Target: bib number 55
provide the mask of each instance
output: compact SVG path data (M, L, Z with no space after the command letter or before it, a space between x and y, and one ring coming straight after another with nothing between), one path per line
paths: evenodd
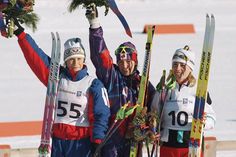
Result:
M58 117L63 117L67 115L68 113L69 115L69 117L72 118L79 118L81 114L79 110L80 107L81 109L81 105L79 104L72 103L70 104L70 108L68 108L68 102L60 101L58 101L57 110L59 110L62 112L58 113L57 114Z

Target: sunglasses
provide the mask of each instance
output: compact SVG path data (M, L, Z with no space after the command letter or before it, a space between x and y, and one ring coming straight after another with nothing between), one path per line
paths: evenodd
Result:
M121 47L118 47L115 51L115 55L117 55L121 53L128 54L132 54L135 50L135 49L125 46Z
M178 59L179 58L184 60L187 61L189 60L187 56L183 54L175 54L172 59Z
M180 59L178 58L185 60L186 62L189 61L193 64L195 63L186 56L187 55L181 54L175 54L172 59L172 60L176 59Z

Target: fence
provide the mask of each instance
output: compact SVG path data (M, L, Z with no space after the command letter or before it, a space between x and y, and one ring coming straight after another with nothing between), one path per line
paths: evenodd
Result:
M218 151L236 151L236 141L216 141L218 140L214 137L205 137L204 155L206 157L216 157L217 150ZM0 157L38 157L37 152L37 148L21 149L11 149L9 145L0 145Z

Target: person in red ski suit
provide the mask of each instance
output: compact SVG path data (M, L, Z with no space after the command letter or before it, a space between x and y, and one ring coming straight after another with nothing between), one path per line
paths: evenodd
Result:
M108 122L110 114L109 104L106 90L103 85L102 82L95 78L89 76L85 62L86 55L80 38L69 38L64 45L64 66L60 66L60 78L58 86L58 91L56 99L55 119L52 128L52 142L51 157L88 157L92 156L96 148L102 141L108 128ZM30 35L25 33L23 29L15 19L18 28L14 33L18 38L18 42L25 58L28 64L34 73L43 84L47 87L48 81L49 71L51 58L41 49L37 45Z

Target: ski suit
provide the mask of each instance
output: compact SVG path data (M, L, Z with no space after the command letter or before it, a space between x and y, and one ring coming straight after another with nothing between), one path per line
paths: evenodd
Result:
M68 69L62 66L60 68L60 78L58 86L58 91L56 101L56 105L55 118L52 130L52 157L78 157L76 156L86 157L90 156L91 152L92 143L100 143L104 137L108 127L108 122L110 114L109 106L106 89L100 81L88 75L86 66L84 65L83 69L78 72L76 76L72 78ZM50 61L50 57L45 54L37 45L30 35L23 32L18 35L18 41L27 62L31 69L42 83L47 87L48 80Z
M112 124L117 112L120 108L120 107L129 102L131 105L135 105L138 97L140 78L138 70L136 70L134 74L130 76L125 76L121 74L117 65L113 63L113 61L109 51L107 48L105 41L103 37L103 31L102 26L98 28L90 28L90 34L89 38L90 46L90 56L93 63L96 69L96 74L98 78L102 81L104 85L107 90L110 104L111 117L110 121L110 125ZM128 124L132 120L132 116L129 116L123 123L115 134L110 139L107 143L103 150L102 157L125 157L129 156L130 146L129 141L124 138ZM147 104L151 103L151 99L154 94L155 90L152 84L150 82L148 88L148 93Z
M172 89L168 90L165 94L165 102L163 106L163 110L161 111L161 107L160 98L161 94L157 91L153 99L152 106L152 111L156 111L160 116L162 113L161 122L161 138L162 144L160 148L160 157L188 157L188 151L192 118L193 120L193 115L195 100L196 88L196 84L191 88L186 82L180 86L176 81L176 86ZM205 106L206 117L205 126L205 130L211 129L214 127L216 118L215 117L215 113L212 108L211 103L210 97L208 97L208 100Z

